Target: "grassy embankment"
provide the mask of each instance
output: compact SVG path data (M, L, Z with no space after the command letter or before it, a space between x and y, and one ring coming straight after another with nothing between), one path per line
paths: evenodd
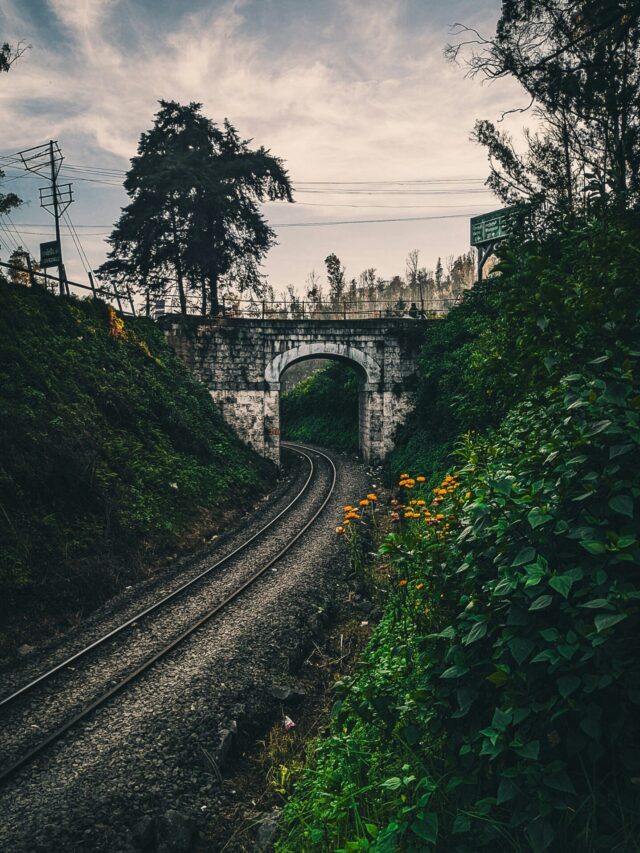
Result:
M245 508L265 491L271 472L270 466L246 448L220 419L207 393L178 361L153 323L142 319L121 321L105 303L55 297L42 289L10 285L0 279L0 592L3 626L10 617L11 630L39 622L58 622L78 611L86 611L135 578L162 555L221 531L239 508Z
M309 762L284 813L279 851L439 851L470 853L485 850L631 851L640 849L640 545L640 292L637 269L640 222L629 218L575 225L541 245L529 243L504 249L500 275L475 288L433 333L423 350L417 412L402 433L390 463L400 477L395 505L383 508L373 499L354 495L355 510L347 509L342 528L356 565L362 566L386 612L362 660L360 674L337 685L330 736L311 745ZM361 549L373 532L380 550L373 566Z
M358 450L358 391L359 379L355 370L339 362L332 362L316 371L281 396L281 418L283 439L314 443L346 452Z

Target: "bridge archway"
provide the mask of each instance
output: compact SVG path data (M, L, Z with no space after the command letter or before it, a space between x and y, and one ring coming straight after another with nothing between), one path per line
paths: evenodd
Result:
M354 320L226 318L168 317L163 320L166 337L176 353L207 388L223 417L254 450L278 464L280 447L280 377L285 369L295 362L313 358L330 358L342 360L356 367L362 377L360 396L360 439L362 456L366 462L379 463L392 448L395 430L413 406L417 358L427 327L412 320L388 318Z
M378 390L382 379L382 370L377 361L365 352L348 344L315 341L291 347L273 358L267 365L265 371L265 382L268 387L268 406L265 400L265 430L269 438L270 450L270 457L279 462L280 456L280 406L281 376L292 364L311 359L328 359L342 361L356 368L361 378L359 393L359 448L361 456L367 461L371 460L376 427L382 416L383 402Z

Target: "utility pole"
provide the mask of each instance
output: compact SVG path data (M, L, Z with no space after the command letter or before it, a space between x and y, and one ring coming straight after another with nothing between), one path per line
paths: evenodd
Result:
M55 226L56 241L59 247L59 258L58 271L60 290L61 295L63 295L66 282L62 260L61 242L59 220L59 213L57 183L57 175L55 166L53 140L50 140L49 145L50 162L51 184L51 191L53 206ZM68 284L66 288L68 291Z
M60 186L57 179L64 159L57 141L51 140L49 142L20 152L19 155L26 170L43 177L43 173L48 169L50 174L50 187L39 189L41 207L53 215L55 224L55 241L41 244L41 266L45 269L51 266L57 266L58 272L60 295L69 294L69 289L62 254L59 219L73 201L71 182Z

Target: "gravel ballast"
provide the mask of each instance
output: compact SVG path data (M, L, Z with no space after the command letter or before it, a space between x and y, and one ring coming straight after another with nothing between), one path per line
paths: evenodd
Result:
M274 685L291 683L313 637L320 632L338 588L347 572L345 551L334 530L342 508L370 486L363 466L332 453L338 472L336 489L324 513L270 572L137 681L0 787L0 848L13 851L174 851L205 850L198 838L215 838L215 823L221 800L221 775L237 741L284 709ZM191 619L276 553L320 503L328 487L329 466L316 457L321 474L317 487L255 547L217 572L169 614L133 631L127 641L111 650L111 672L118 673L143 649L145 656ZM172 589L238 544L252 525L259 528L289 500L307 476L304 463L295 463L288 477L250 523L218 545L217 549L182 567L174 578L169 573L122 596L70 637L11 670L2 686L12 687L85 642L99 629L107 629L151 602L164 590ZM32 743L33 734L46 729L75 703L83 702L104 676L91 666L64 676L61 692L64 702L51 693L39 697L34 693L19 711L9 713L2 739L9 753Z

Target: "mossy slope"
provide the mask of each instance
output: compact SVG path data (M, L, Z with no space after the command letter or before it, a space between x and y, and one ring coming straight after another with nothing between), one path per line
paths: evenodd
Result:
M0 280L0 589L5 617L9 608L30 616L35 612L90 607L136 574L141 564L176 546L197 527L210 533L224 526L224 518L234 506L247 504L265 489L271 467L248 449L222 421L206 392L177 360L154 323L143 319L121 321L105 303L56 297L43 290L12 285Z

